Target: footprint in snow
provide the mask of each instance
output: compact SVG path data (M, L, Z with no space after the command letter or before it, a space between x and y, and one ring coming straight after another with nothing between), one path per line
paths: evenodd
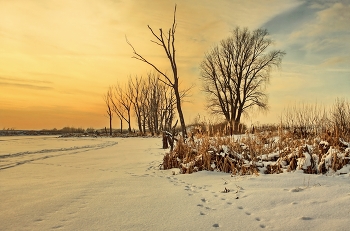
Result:
M58 226L53 226L52 229L58 229L63 228L63 225L56 225Z
M308 217L304 217L304 216L299 219L304 220L312 220L314 218Z

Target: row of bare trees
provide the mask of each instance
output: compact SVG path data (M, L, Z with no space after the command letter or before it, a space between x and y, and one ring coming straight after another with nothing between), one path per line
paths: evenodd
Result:
M123 122L126 122L128 128L128 132L132 132L131 128L132 118L135 117L140 134L145 134L149 131L152 135L157 134L164 130L169 130L175 117L175 108L176 102L173 90L168 86L160 81L159 80L159 75L154 73L149 73L146 78L136 76L134 77L129 77L128 81L123 85L119 83L113 86L110 86L107 92L104 96L104 101L106 105L106 113L109 119L110 129L110 135L112 135L112 120L115 115L120 121L121 134L123 129Z
M219 45L207 52L201 66L201 73L204 89L208 96L208 108L215 114L220 114L230 123L231 133L238 131L238 127L243 113L247 112L252 106L267 110L267 97L265 89L269 79L270 72L273 67L279 66L285 53L279 50L269 51L269 47L272 43L267 31L262 29L251 31L237 27L232 32L231 36L221 41ZM105 97L105 101L107 105L107 113L110 119L110 128L112 122L113 112L119 117L120 121L126 121L131 132L131 113L133 109L137 119L139 130L144 133L147 126L151 133L156 133L170 125L173 118L173 109L176 108L183 136L187 137L186 126L182 109L183 96L189 91L181 91L179 85L179 77L176 59L175 38L176 26L176 4L175 6L172 26L167 30L159 29L158 34L148 25L149 30L154 38L151 42L161 48L164 52L171 69L171 75L160 68L159 64L156 64L136 51L133 45L126 39L133 52L132 57L150 66L159 74L157 78L150 78L146 81L136 78L129 81L127 85L123 87L118 85L110 89ZM142 86L147 82L148 87L153 88L148 90L146 95Z

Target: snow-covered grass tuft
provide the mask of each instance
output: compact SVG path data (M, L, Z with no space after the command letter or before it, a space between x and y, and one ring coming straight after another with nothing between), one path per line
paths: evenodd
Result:
M260 133L255 135L247 134L239 136L225 137L219 136L211 137L200 134L185 141L180 138L172 152L165 154L163 161L163 169L179 168L181 173L191 173L204 170L230 173L233 175L273 174L300 170L308 174L324 174L329 173L342 174L349 168L345 167L349 164L350 154L350 149L347 142L339 139L339 142L332 142L332 147L329 142L318 137L306 139L293 138L293 136L286 133L280 136L273 135L269 133Z

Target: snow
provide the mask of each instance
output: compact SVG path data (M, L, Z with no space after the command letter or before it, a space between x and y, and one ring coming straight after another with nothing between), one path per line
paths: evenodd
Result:
M49 136L45 137L0 137L0 230L182 230L338 230L349 230L350 202L350 183L349 166L343 166L344 175L307 175L301 170L276 175L242 176L231 177L230 174L204 171L191 174L179 174L179 169L160 170L159 166L166 150L161 149L162 142L160 138L60 138ZM310 157L302 164L308 167Z

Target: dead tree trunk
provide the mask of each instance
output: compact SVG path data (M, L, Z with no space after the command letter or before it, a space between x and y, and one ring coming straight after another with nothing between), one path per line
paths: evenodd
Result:
M185 122L182 110L181 103L182 102L179 90L179 76L178 76L175 52L175 41L176 19L176 5L175 5L173 21L172 27L164 34L163 29L159 28L159 34L158 36L148 24L148 28L156 39L157 40L150 40L157 45L161 46L164 50L171 66L173 76L172 78L167 75L162 71L155 65L146 59L141 55L137 53L135 49L127 39L127 42L133 50L134 56L132 57L146 63L154 68L158 73L164 77L164 79L158 79L173 89L176 96L176 102L178 114L180 120L182 133L184 137L187 137L187 134Z

